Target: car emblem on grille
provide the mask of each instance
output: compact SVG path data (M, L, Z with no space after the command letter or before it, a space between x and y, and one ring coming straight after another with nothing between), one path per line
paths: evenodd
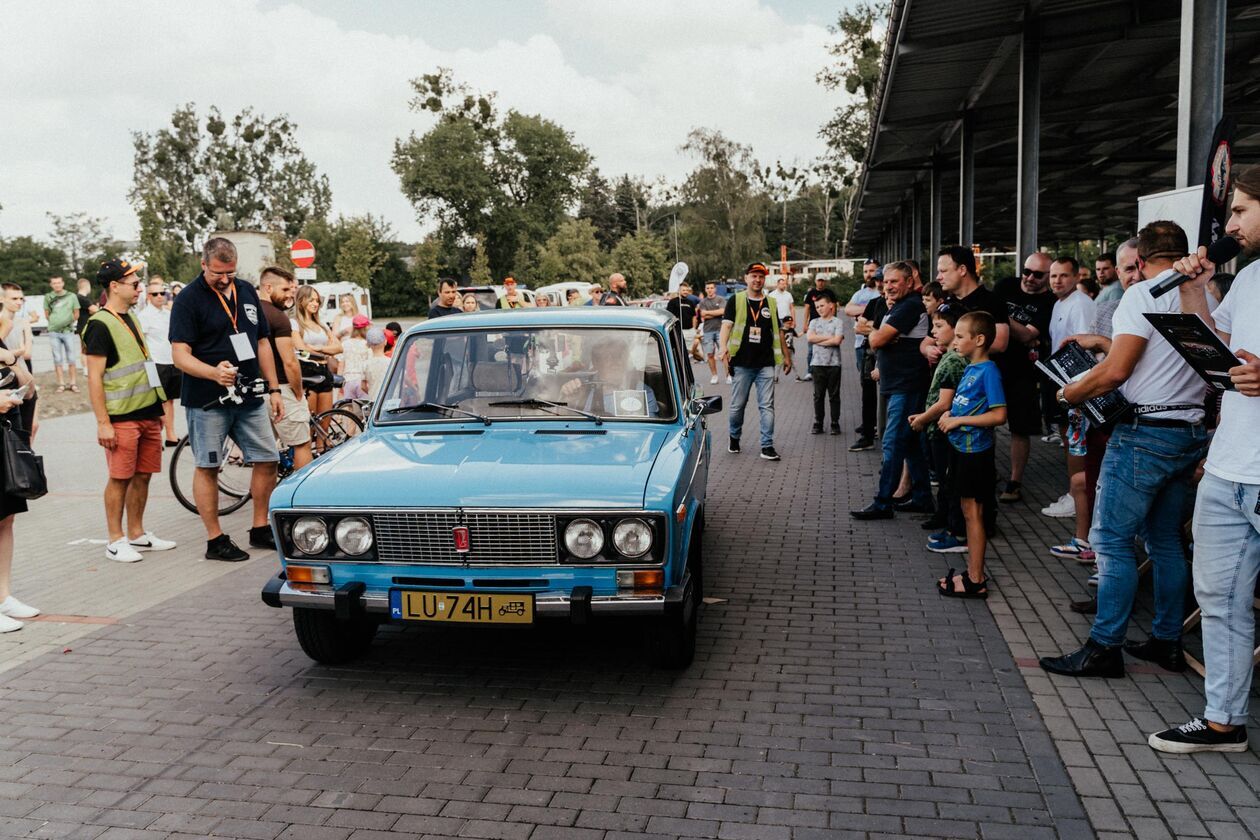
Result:
M470 535L468 526L459 525L453 528L452 533L456 552L461 553L468 553L470 550Z

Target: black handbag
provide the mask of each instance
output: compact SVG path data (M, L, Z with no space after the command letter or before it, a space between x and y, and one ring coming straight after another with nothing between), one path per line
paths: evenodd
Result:
M0 420L0 434L3 438L3 493L28 500L38 499L47 493L47 483L42 457L35 454L26 438L12 427L8 420Z

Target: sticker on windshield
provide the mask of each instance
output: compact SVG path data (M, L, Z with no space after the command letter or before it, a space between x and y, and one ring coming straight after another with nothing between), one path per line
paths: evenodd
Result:
M613 406L615 416L648 417L648 407L645 392L638 390L621 390L613 392Z

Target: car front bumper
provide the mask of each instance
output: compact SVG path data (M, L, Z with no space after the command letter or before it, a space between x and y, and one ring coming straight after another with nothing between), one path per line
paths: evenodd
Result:
M567 618L579 623L591 616L660 616L682 604L685 586L681 585L667 588L663 594L638 594L629 592L612 595L593 595L589 586L576 586L569 592L544 592L535 594L535 615L546 618ZM368 590L362 583L352 582L338 586L315 584L290 584L280 571L268 581L261 593L262 601L272 607L299 607L337 611L339 617L348 618L365 613L388 616L390 612L389 590Z

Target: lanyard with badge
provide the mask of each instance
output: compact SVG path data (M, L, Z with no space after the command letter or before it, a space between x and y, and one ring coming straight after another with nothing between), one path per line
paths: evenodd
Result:
M131 334L145 358L143 363L148 383L151 388L159 388L161 384L156 362L151 359L146 344L122 316L107 307L103 307L123 325L125 330Z
M233 332L229 338L235 355L238 361L247 361L255 358L255 354L248 335L240 331L238 325L239 303L239 294L235 290L232 299L233 307L229 309L226 298L216 288L212 287L232 325Z
M762 339L762 328L757 325L762 307L764 306L765 300L755 302L749 297L749 311L752 319L748 331L748 342L751 344L760 344Z

